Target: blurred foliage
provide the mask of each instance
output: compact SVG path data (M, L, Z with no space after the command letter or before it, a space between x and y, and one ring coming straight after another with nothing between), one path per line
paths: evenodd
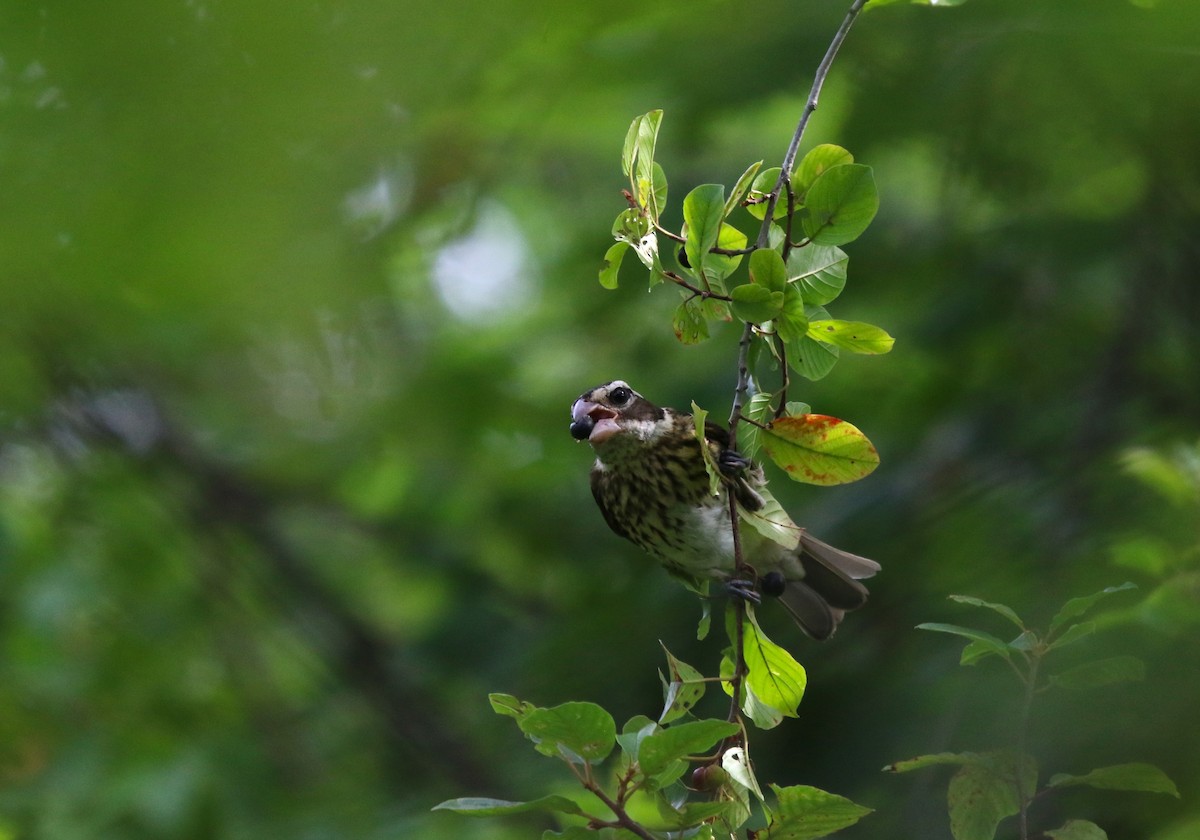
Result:
M843 3L764 0L735 20L728 4L668 2L619 10L600 4L229 3L218 0L95 4L6 1L0 38L0 780L0 837L530 837L548 822L507 829L428 810L466 791L519 800L548 792L555 767L522 749L487 707L488 691L507 691L545 706L586 698L625 720L658 698L659 638L688 662L713 655L694 639L696 600L607 531L587 492L588 453L566 435L569 402L587 386L621 376L662 404L727 406L734 380L730 327L700 347L680 347L670 329L671 290L595 284L622 186L619 151L630 118L660 106L670 115L657 144L680 196L699 183L735 180L748 160L779 161ZM885 324L898 343L887 357L852 359L792 396L869 428L883 463L867 481L837 489L774 486L795 518L828 539L883 562L871 605L822 646L774 630L810 673L805 703L754 759L765 777L837 791L876 810L845 837L948 837L944 801L936 786L877 772L895 756L994 745L1011 726L988 700L1009 690L998 667L958 680L956 655L914 624L955 619L950 591L1001 601L1041 624L1068 597L1132 579L1146 597L1094 635L1107 654L1145 659L1146 680L1089 695L1048 696L1030 724L1030 749L1043 765L1077 770L1136 759L1162 766L1183 796L1069 800L1067 811L1106 826L1111 836L1190 837L1199 821L1197 510L1133 464L1149 451L1186 477L1200 423L1199 110L1200 9L1188 0L978 0L946 12L899 3L864 16L843 48L805 141L847 146L874 166L881 211L853 252L855 282L838 301L847 317Z

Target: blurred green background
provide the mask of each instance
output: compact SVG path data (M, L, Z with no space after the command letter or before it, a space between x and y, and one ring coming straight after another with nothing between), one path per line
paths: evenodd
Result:
M567 436L568 405L583 388L620 376L658 402L729 412L738 330L726 326L702 347L679 346L669 330L674 290L652 292L631 258L614 293L595 280L621 200L620 146L630 119L656 106L667 111L658 148L676 203L695 183L733 181L752 160L780 160L819 60L848 3L774 0L742 4L674 0L639 7L523 0L446 4L189 0L95 3L2 0L0 21L0 838L518 838L540 836L541 822L473 821L428 808L453 795L535 798L566 779L487 706L486 692L505 691L542 705L592 699L623 719L660 708L660 640L693 665L715 673L721 640L694 641L697 601L605 528L586 487L590 452ZM917 753L999 747L1013 727L1018 692L997 662L961 670L956 640L912 630L921 621L996 624L945 597L956 592L1002 601L1043 623L1066 598L1132 579L1140 589L1113 597L1106 627L1072 656L1132 653L1148 660L1147 680L1087 694L1048 695L1035 714L1032 745L1047 774L1141 759L1162 766L1184 798L1083 791L1038 804L1039 817L1086 816L1120 837L1200 837L1199 581L1200 453L1200 8L1191 0L976 0L952 11L894 6L863 16L840 55L804 145L835 141L875 168L883 209L851 253L850 281L834 316L880 323L898 339L890 356L844 358L829 377L791 394L864 429L884 458L869 480L835 490L773 484L795 517L828 540L882 561L871 605L820 646L766 615L768 627L810 670L801 717L754 741L760 779L825 787L878 810L844 836L948 838L943 775L884 776L882 765ZM1171 467L1149 461L1158 491L1121 464L1137 445L1174 453Z

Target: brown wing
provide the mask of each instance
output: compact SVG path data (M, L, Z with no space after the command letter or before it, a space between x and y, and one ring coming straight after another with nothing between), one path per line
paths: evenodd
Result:
M604 519L612 531L622 538L631 539L629 534L616 517L611 505L611 499L608 491L611 478L602 470L593 468L590 474L590 486L595 501Z

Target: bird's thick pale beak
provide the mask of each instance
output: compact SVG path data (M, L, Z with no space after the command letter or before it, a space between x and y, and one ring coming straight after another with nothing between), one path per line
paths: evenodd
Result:
M614 419L618 416L616 411L591 401L580 398L572 407L572 421L570 425L571 434L578 440L588 440L593 446L601 443L621 430Z

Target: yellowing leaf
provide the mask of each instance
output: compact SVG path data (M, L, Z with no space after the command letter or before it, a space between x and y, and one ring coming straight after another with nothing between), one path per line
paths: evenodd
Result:
M863 433L850 423L830 416L808 414L798 417L782 417L773 421L761 435L762 447L769 457L793 479L805 483L827 486L849 483L862 478L871 473L879 464L879 457L875 448Z
M895 340L880 327L862 322L831 320L811 320L808 325L808 336L816 340L844 348L852 352L863 354L880 354L890 352Z

